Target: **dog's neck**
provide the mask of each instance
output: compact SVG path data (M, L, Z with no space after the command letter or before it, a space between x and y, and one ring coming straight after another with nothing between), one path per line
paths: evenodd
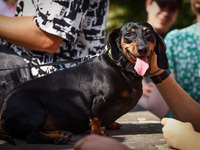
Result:
M134 66L126 57L126 56L121 53L121 55L118 61L115 60L112 56L112 52L111 48L106 48L106 53L109 57L115 64L121 68L122 68L123 73L124 72L131 73L133 76L138 77L142 77L140 76L136 73L136 72L134 68Z

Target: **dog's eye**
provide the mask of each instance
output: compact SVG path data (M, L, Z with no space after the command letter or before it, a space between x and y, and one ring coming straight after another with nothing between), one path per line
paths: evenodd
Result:
M144 31L143 32L143 36L146 36L151 35L151 31L150 30L146 30Z
M126 33L125 36L127 38L132 38L130 37L135 38L136 37L136 33L134 32L130 32L132 33Z
M154 37L152 34L150 34L146 36L146 40L151 41L155 38Z
M153 36L152 32L149 30L145 30L147 31L143 32L143 36L148 40L150 40Z
M129 38L133 35L131 33L127 33L124 35L128 38Z

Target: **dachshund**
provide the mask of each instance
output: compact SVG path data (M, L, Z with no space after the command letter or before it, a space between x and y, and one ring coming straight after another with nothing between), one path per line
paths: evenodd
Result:
M150 70L151 57L154 52L158 55L158 66L163 69L168 68L168 64L167 57L165 52L166 48L162 38L154 31L151 25L145 22L134 23L130 22L119 28L111 31L108 37L105 51L101 54L76 66L53 73L40 78L28 81L12 90L5 98L1 106L0 119L0 138L12 144L16 144L14 138L23 139L30 143L41 143L64 144L68 142L73 134L78 134L90 130L92 134L97 134L104 135L103 126L107 129L119 129L121 125L114 121L133 109L142 95L142 82L143 76L147 76Z

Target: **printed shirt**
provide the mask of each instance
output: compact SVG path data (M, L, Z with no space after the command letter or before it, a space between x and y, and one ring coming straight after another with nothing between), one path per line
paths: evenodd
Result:
M181 87L194 99L199 103L200 103L200 23L197 23L186 28L179 30L174 30L167 34L166 38L165 36L165 41L167 49L166 52L168 57L170 69L175 75L176 80Z
M69 60L84 57L88 55L94 55L98 53L101 53L105 46L105 34L107 15L108 14L109 0L18 0L18 3L16 11L16 16L34 16L34 21L37 26L44 31L62 37L64 40L57 52L53 54L51 54L44 52L28 49L3 41L2 42L3 45L6 45L10 48L17 54L25 58L32 58L30 59L24 59L28 62L34 65L38 65L55 62L61 62L65 60ZM61 64L63 65L51 66L45 66L38 68L32 68L32 72L33 76L37 77L54 72L54 71L72 66L74 64Z

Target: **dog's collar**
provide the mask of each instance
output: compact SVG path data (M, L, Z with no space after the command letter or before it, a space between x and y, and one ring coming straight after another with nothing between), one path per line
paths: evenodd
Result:
M125 55L121 53L121 56L120 56L118 61L117 62L114 58L113 60L112 53L112 52L111 48L106 45L105 48L107 54L114 63L118 66L122 68L124 72L128 72L133 74L135 76L140 77L136 72L134 68L134 65L127 59Z

